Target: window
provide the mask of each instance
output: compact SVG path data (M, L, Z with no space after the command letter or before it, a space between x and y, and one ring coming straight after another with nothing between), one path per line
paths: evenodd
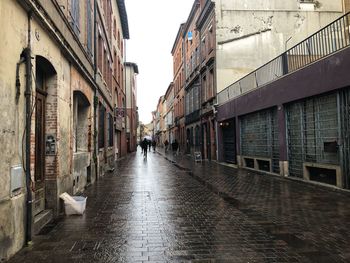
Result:
M119 50L121 47L120 43L121 41L120 36L120 32L118 29L117 38L117 43Z
M107 77L106 79L108 69L108 65L107 52L105 48L104 51L104 58L103 73L103 78L106 83Z
M118 59L118 67L117 72L118 70L117 76L117 80L120 85L121 82L121 78L120 80L121 74L121 64L119 58Z
M102 35L99 35L98 40L98 67L102 75L103 71L103 40L101 36Z
M114 76L116 80L117 78L118 66L118 62L117 55L116 51L114 51Z
M108 0L108 4L107 19L107 24L109 36L110 41L112 38L112 14L113 16L111 1L112 0Z
M205 36L203 39L202 37L201 46L201 52L202 62L205 60L206 56L206 41Z
M208 96L207 89L207 84L206 77L205 74L202 78L202 102L205 102L207 100Z
M89 130L90 126L89 125L89 108L90 104L89 104L88 100L82 92L78 91L73 91L73 106L74 112L73 116L74 138L74 152L84 152L89 151L90 145Z
M114 23L113 32L114 37L116 40L117 35L116 31L117 33L117 28L116 19L114 19Z
M113 146L113 117L109 112L108 114L108 146L111 147Z
M80 26L79 22L80 18L80 9L79 0L71 0L71 5L70 16L71 20L70 22L73 29L75 33L79 36L80 32Z
M120 76L121 84L123 82L123 78L124 70L122 65L121 67L121 78Z
M208 88L209 92L207 93L209 93L208 97L210 98L214 97L214 86L215 88L214 79L214 71L212 68L209 73Z
M98 129L98 143L99 149L104 147L105 145L105 112L106 110L104 106L100 103L99 106L99 115L98 124L99 122Z
M208 51L208 55L214 48L214 36L213 29L212 25L210 25L209 30L209 36Z
M87 50L91 57L92 57L93 52L92 51L92 26L93 28L92 21L92 15L91 0L87 0L86 4L87 20Z

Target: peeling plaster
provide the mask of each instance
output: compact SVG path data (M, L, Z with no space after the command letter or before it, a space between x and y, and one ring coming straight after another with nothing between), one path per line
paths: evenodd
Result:
M298 29L303 25L306 18L306 17L302 15L299 13L298 13L294 16L296 19L296 21L294 27L296 29Z

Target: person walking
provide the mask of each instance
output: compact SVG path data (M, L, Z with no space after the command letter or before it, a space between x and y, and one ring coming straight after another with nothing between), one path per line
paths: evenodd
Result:
M156 148L156 142L154 139L152 142L153 152L155 152Z
M165 152L169 151L168 150L168 147L169 143L166 139L164 143L165 148Z
M174 155L177 155L177 153L179 145L176 139L175 139L172 144L172 150Z
M144 139L141 144L142 144L141 147L143 152L144 158L147 158L147 154L148 142L146 138L144 138Z

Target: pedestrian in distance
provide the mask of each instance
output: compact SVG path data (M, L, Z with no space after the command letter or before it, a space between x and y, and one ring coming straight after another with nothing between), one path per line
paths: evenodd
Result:
M152 143L151 140L148 141L149 153L151 150Z
M156 142L154 139L152 142L153 152L155 152L156 148Z
M139 145L141 149L141 155L143 155L143 140L139 142Z
M146 138L144 138L144 141L143 139L141 147L143 151L144 158L147 158L147 154L148 142Z
M176 139L175 139L172 144L172 150L174 155L177 155L177 153L179 145Z
M166 139L164 143L165 148L165 152L169 151L168 150L168 147L169 143Z

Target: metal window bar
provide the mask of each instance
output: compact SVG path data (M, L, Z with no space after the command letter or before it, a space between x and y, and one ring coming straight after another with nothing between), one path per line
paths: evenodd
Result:
M223 103L237 95L228 93L228 96L220 96L221 92L227 92L227 89L234 84L238 82L241 87L241 93L243 93L266 84L288 73L291 73L304 67L333 53L350 45L349 19L350 13L347 13L327 26L307 38L303 41L288 50L282 54L244 77L230 85L225 89L219 93L220 98L222 98L219 103ZM287 59L288 72L279 73L281 68L279 64L283 56ZM253 81L251 80L252 76L257 76ZM261 76L267 74L263 77Z
M325 96L307 99L301 102L294 103L288 106L286 111L287 119L288 154L289 164L289 172L291 176L302 177L303 175L303 163L307 162L338 165L340 164L340 155L338 150L334 152L327 150L325 145L328 143L338 143L339 139L339 132L340 124L338 120L338 106L337 93Z
M350 188L350 89L347 89L339 93L339 97L340 105L339 109L342 114L340 114L341 124L342 122L341 129L342 144L340 145L341 149L342 156L341 163L342 161L343 179L343 186L348 189Z
M271 159L271 167L273 172L278 173L280 172L279 163L279 142L278 138L277 115L277 110L274 108L243 116L240 120L241 124L241 148L243 156L258 157Z

